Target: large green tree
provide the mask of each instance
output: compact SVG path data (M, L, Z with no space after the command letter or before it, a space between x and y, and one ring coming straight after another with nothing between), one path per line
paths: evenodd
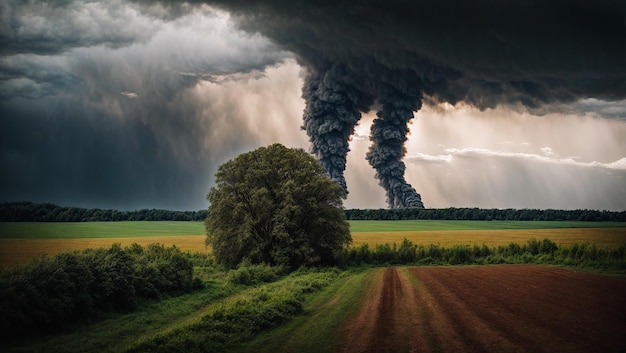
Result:
M210 204L206 221L207 236L206 243L211 246L217 261L228 266L236 266L246 257L253 263L264 263L274 265L285 265L293 269L303 265L328 265L336 263L343 246L351 242L349 227L342 210L343 188L328 177L324 168L309 154L301 149L290 149L278 143L240 155L220 166L216 174L216 184L207 195Z

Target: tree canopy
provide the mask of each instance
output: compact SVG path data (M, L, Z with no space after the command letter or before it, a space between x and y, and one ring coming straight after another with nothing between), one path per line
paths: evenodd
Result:
M212 246L214 256L218 262L234 268L246 257L252 263L264 263L272 265L283 265L294 268L304 265L330 265L336 263L343 247L352 241L342 207L344 192L339 184L328 177L325 169L309 154L301 149L290 149L280 144L274 144L240 155L220 166L216 174L216 184L207 195L210 204L206 221L207 236L206 243Z

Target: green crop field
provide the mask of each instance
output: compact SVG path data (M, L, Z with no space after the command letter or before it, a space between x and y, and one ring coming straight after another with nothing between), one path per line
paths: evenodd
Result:
M204 235L205 231L203 222L150 221L142 221L132 222L52 222L48 223L32 222L0 222L0 238L37 239L72 238L126 238L168 236L181 236ZM501 230L536 229L591 228L617 228L626 227L626 223L618 222L583 222L561 221L461 221L439 220L400 220L398 221L349 221L352 233L369 232L445 231L458 230Z
M0 223L0 238L42 239L61 238L122 238L189 235L205 235L205 230L203 222L150 221L138 221L134 222L128 221L126 222L51 222L47 223L41 222L4 222Z

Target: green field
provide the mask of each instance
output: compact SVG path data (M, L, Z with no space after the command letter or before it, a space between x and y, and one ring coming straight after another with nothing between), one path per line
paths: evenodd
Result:
M0 222L0 238L37 239L72 238L129 238L144 237L206 235L203 222L149 221L138 221L136 222L52 222L48 223L28 222ZM475 221L421 220L401 220L399 221L349 221L352 233L369 232L401 232L424 231L480 230L552 229L577 228L607 228L626 227L626 223L620 222L588 222L566 221Z
M167 236L190 235L205 235L205 230L203 222L149 221L128 221L124 222L51 222L47 223L41 222L0 222L0 238L42 239L63 238L121 238Z

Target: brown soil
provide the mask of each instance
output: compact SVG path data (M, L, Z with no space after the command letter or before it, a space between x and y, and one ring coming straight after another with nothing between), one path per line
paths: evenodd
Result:
M377 271L361 307L340 331L342 345L336 351L343 352L624 352L626 348L626 278L608 276L553 267L528 265L506 265L501 266L453 267L388 268Z

